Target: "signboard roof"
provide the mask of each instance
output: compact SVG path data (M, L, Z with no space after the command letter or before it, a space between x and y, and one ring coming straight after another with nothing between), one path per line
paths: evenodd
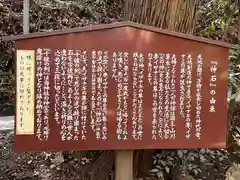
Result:
M61 35L73 33L79 33L84 32L101 30L108 29L123 27L131 27L140 29L154 32L168 35L187 39L216 45L228 48L234 49L238 49L240 48L238 45L234 45L226 43L222 41L212 40L187 34L180 33L162 29L154 27L136 23L132 22L116 22L118 23L105 24L88 26L79 28L69 28L58 30L51 31L47 32L42 32L19 35L9 36L5 36L4 35L3 40L8 41L12 40L12 41L25 39L42 37L51 36Z

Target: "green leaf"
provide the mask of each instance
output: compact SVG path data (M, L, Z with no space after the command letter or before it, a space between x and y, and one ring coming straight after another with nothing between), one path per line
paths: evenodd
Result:
M211 30L214 31L215 31L215 26L213 22L211 25Z
M225 20L223 18L221 21L221 25L225 25Z
M149 171L152 173L156 173L160 171L161 170L155 168Z
M166 166L165 165L165 169L168 174L170 173L170 168Z
M160 170L158 173L157 171L157 177L163 179L163 174Z

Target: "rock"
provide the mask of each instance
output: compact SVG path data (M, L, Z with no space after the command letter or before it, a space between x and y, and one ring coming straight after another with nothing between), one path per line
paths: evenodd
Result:
M0 117L0 131L12 130L14 126L14 116L3 116L5 117Z
M30 160L26 163L29 164L33 163L32 162L32 160Z
M226 180L239 180L240 178L240 164L233 163L233 164L228 170L226 174Z
M0 150L4 149L4 145L1 141L0 144Z
M51 166L50 164L50 169L53 169L57 167L55 166L57 165L53 164Z
M52 161L51 162L55 164L57 166L58 166L62 163L64 162L64 158L62 154L62 152L58 152L55 154L55 158L50 160Z
M240 139L237 139L236 142L237 146L240 147Z

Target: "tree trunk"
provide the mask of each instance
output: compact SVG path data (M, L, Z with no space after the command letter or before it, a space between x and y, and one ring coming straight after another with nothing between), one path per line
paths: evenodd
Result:
M151 26L159 27L160 28L183 33L192 34L195 29L195 19L196 11L199 1L200 0L126 0L124 6L124 21L130 21ZM147 175L152 166L152 162L153 158L152 157L154 154L154 150L137 150L134 154L134 175L139 177L143 177Z
M153 157L155 153L155 150L137 150L135 151L134 152L134 161L133 166L134 164L133 175L136 177L143 178L147 176L149 171L152 167L153 163Z
M200 0L126 0L124 10L124 20L157 27L174 31L191 34L194 32L195 26L195 20L196 8Z

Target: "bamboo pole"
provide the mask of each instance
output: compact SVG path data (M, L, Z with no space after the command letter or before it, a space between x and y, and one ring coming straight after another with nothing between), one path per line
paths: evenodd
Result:
M23 34L28 34L29 32L29 3L30 5L29 0L24 0L23 3Z

